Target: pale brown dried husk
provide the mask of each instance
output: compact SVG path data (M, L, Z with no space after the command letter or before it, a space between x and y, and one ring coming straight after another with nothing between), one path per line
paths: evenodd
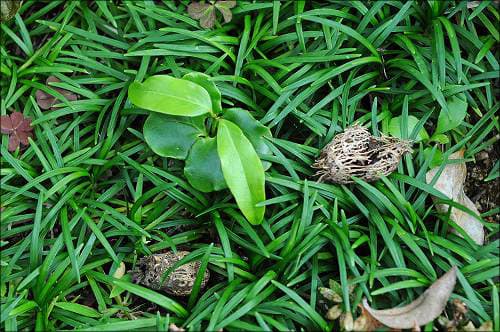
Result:
M200 267L200 261L187 263L174 270L162 284L161 281L164 273L178 261L186 256L190 252L186 251L179 251L176 253L170 251L165 253L148 256L141 258L137 264L133 272L133 278L135 282L156 290L162 290L170 294L178 296L188 296L191 292ZM209 271L206 270L202 281L201 288L205 287L209 278Z
M324 147L318 159L312 166L320 170L315 174L320 176L319 181L329 181L344 184L353 182L352 177L354 176L368 182L376 181L382 176L386 176L395 171L403 155L408 152L412 152L411 146L411 142L392 137L385 136L379 137L372 136L367 129L358 125L351 126L353 127L346 128L344 132L336 135L332 141Z

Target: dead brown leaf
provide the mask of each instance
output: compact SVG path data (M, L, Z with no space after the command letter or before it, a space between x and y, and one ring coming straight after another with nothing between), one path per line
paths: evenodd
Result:
M360 316L354 321L354 326L353 324L354 331L365 331L369 332L374 331L378 328L382 327L384 325L381 323L376 319L361 305L359 305L361 308L362 312Z
M474 203L467 197L464 191L464 183L467 175L467 171L465 163L453 163L445 166L442 172L433 187L438 190L450 199L468 208L477 215L480 214ZM458 225L479 245L483 245L484 241L484 229L482 224L473 216L452 206L450 214L450 218ZM426 173L426 181L430 184L440 167L435 167ZM449 208L448 204L436 204L437 210L441 213L447 213ZM457 159L462 159L464 154L462 150L448 156L450 160Z
M371 308L368 304L366 299L363 299L363 307L368 313L381 323L388 327L396 329L410 329L427 324L435 319L441 314L445 307L447 302L453 291L456 281L457 267L453 266L450 270L433 283L421 296L406 306L382 310L376 310Z

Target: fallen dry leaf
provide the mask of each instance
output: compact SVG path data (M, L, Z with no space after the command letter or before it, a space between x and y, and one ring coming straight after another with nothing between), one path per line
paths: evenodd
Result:
M188 5L188 13L191 18L199 20L201 27L206 28L211 28L214 26L216 18L216 8L222 15L225 23L231 22L232 16L231 8L236 7L236 1L211 1L202 3L200 2L193 2Z
M50 109L56 104L60 103L61 101L52 95L41 90L37 90L35 95L37 103L42 110ZM48 84L51 83L59 83L60 81L59 79L53 76L49 76L46 81L46 85L50 88L60 93L69 101L74 101L78 99L78 96L74 93L61 88L55 87Z
M23 114L19 112L14 112L9 115L1 116L0 123L1 133L9 135L8 151L15 151L20 145L27 146L29 145L28 137L33 137L31 122L31 118L25 118Z
M388 327L395 329L412 329L426 324L434 320L441 314L445 307L447 302L453 291L456 281L457 267L453 266L450 270L433 283L424 293L411 303L405 306L382 310L376 310L371 308L368 304L366 298L363 299L363 308L372 316L381 323Z
M433 187L438 190L450 199L466 207L478 215L480 214L474 203L467 197L464 191L464 183L467 175L467 171L465 163L453 163L445 166L442 172ZM482 224L474 217L463 211L453 207L451 207L450 218L458 225L479 245L483 245L484 241L484 229ZM426 180L429 185L440 167L435 167L426 173ZM441 213L447 213L449 208L448 204L436 204L437 210ZM462 159L464 152L462 150L450 155L448 159Z
M362 312L360 316L354 321L354 323L353 327L354 331L365 331L369 332L374 331L378 328L382 327L384 325L381 323L376 319L361 305L358 306L361 307Z

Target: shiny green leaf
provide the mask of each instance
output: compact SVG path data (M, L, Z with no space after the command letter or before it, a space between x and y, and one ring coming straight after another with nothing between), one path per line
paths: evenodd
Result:
M189 182L194 188L203 192L208 192L217 191L228 187L227 186L222 172L220 159L217 152L217 143L216 138L199 138L192 147L186 160L184 171L185 176Z
M259 156L270 155L271 151L265 141L265 137L271 138L272 136L271 131L254 118L248 111L240 108L232 108L225 111L223 118L237 124L252 144ZM268 170L272 163L265 161L262 162L264 170Z
M196 72L192 72L187 74L183 76L183 79L193 82L203 87L209 94L211 99L213 111L215 113L222 113L222 107L221 102L222 98L219 90L215 84L210 78L211 77L203 73Z
M221 119L219 125L217 136L217 148L221 163L222 171L227 184L235 199L240 209L249 222L253 224L261 224L264 215L265 207L257 207L256 204L265 200L265 182L264 171L260 160L252 145L237 125L227 120Z
M389 126L389 132L391 136L395 137L402 138L401 120L401 116L398 116L391 119ZM416 117L412 116L408 116L407 123L407 134L411 134L413 130L419 121ZM423 127L416 137L415 141L417 142L423 140L430 138L427 132Z
M468 105L464 95L460 94L459 96L455 95L451 97L448 101L448 109L450 110L449 114L445 112L441 111L439 115L437 124L436 133L443 133L451 130L455 128L460 125L466 116L467 110Z
M151 76L142 83L134 82L129 86L128 95L131 102L137 106L151 111L166 114L182 116L196 116L211 112L212 107L209 93L200 85L187 80L179 79L164 75L158 75L156 76Z
M444 159L443 158L443 153L438 149L435 150L434 155L432 155L432 149L433 148L429 147L425 149L424 149L423 153L425 159L428 159L432 157L432 159L429 164L429 168L433 168L439 166L443 163Z
M152 150L157 154L164 157L169 157L179 159L185 159L191 147L194 143L196 139L205 134L203 123L204 117L185 117L175 116L153 113L146 119L143 130L145 140Z

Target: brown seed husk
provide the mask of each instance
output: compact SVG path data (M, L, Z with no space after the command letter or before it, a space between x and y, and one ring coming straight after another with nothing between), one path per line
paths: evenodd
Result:
M366 128L355 124L354 126L346 128L344 132L336 135L332 141L324 147L319 157L312 167L320 170L315 174L320 176L319 181L327 180L336 183L344 184L353 182L352 177L354 176L368 182L374 181L393 172L397 167L402 156L408 152L412 152L411 146L411 142L392 137L385 136L379 137L372 136Z
M328 309L326 316L325 317L329 320L333 321L339 318L342 313L342 309L341 309L340 305L336 305Z
M172 295L181 296L188 296L191 292L200 267L200 261L191 262L183 265L174 270L163 283L161 283L162 277L165 272L178 261L186 256L190 252L186 251L179 251L176 253L170 251L162 254L156 254L144 257L139 260L133 272L133 281L156 290L162 290ZM201 288L205 287L209 278L209 271L206 270L201 284Z

